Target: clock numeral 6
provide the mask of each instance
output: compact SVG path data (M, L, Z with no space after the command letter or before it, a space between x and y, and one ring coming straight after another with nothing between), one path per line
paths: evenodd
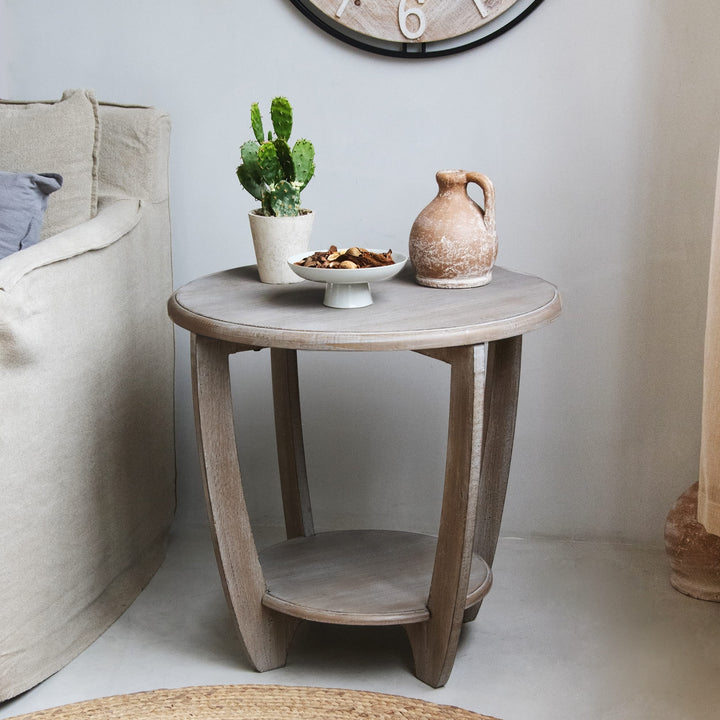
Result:
M413 8L407 9L406 4L407 0L400 0L398 7L398 20L400 29L403 35L408 39L413 40L418 38L425 32L426 26L426 19L424 14L420 8ZM411 30L408 25L408 18L414 15L419 25L415 30ZM418 0L419 4L425 0Z

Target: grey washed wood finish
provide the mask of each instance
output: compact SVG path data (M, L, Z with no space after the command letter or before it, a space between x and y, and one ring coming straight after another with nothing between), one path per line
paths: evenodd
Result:
M287 537L310 536L314 534L313 520L307 478L302 430L298 377L297 356L296 351L273 348L271 352L272 383L273 389L277 450Z
M285 664L289 644L298 621L294 618L273 613L262 605L265 585L261 567L254 549L254 540L243 493L235 439L228 355L243 348L225 342L193 335L191 349L196 428L202 473L215 551L226 599L232 611L239 637L252 664L260 671L276 668Z
M239 635L249 659L259 671L284 665L295 627L301 619L357 625L399 624L405 628L413 651L416 676L433 687L443 686L451 673L463 622L473 620L491 584L491 567L498 538L510 465L520 372L521 334L551 322L561 312L557 288L535 277L495 268L493 282L483 288L440 290L415 285L411 269L373 289L374 305L362 309L334 310L322 305L322 287L306 283L284 287L259 284L254 266L203 277L178 290L167 304L173 321L192 332L192 368L197 433L206 496L220 574ZM388 531L348 531L315 535L305 462L297 370L297 350L412 350L451 365L448 443L440 525L437 538L412 533ZM278 458L288 541L257 554L244 500L234 433L228 362L229 353L270 347Z
M476 344L521 334L551 322L560 312L560 297L554 286L538 278L495 267L492 282L484 287L449 291L419 286L414 280L412 268L407 266L395 279L372 285L374 303L368 307L349 310L332 309L322 305L324 285L308 282L287 286L260 284L254 265L217 273L192 282L177 291L170 300L170 315L177 324L194 333L243 344L301 350L417 350Z
M277 545L261 551L260 558L267 586L263 605L290 615L321 622L354 625L401 625L426 622L430 616L427 602L438 538L416 533L381 530L358 530L353 531L327 532ZM465 601L468 607L486 595L491 583L491 573L483 559L477 556L473 558L472 572Z
M464 615L473 550L482 449L486 356L487 344L449 349L448 361L451 365L449 427L444 489L437 549L427 605L431 617L424 623L404 625L412 647L416 675L430 686L439 687L446 683L453 665Z
M479 495L478 504L483 511L477 513L474 543L474 552L483 558L492 568L498 540L508 481L514 437L521 364L522 335L491 342L488 348L487 377L485 399L483 458L478 491ZM480 607L481 601L465 610L464 621L469 622L475 618Z

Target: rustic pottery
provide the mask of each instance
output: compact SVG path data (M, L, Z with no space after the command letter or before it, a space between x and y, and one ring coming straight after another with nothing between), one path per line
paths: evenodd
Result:
M287 263L288 258L308 249L315 214L309 210L303 210L298 216L268 216L261 214L261 210L254 210L249 213L249 220L260 280L264 283L273 284L285 284L301 282L301 278L291 271Z
M708 533L697 519L698 501L698 482L682 494L668 514L665 529L665 546L671 569L670 584L680 592L698 599L720 602L720 536Z
M415 269L417 282L425 286L441 288L465 288L483 286L491 281L493 268L497 254L497 237L495 225L495 189L490 179L481 173L459 170L443 170L436 173L439 190L437 195L419 215L412 226L409 241L409 255ZM477 183L484 193L484 209L472 200L467 193L467 183Z

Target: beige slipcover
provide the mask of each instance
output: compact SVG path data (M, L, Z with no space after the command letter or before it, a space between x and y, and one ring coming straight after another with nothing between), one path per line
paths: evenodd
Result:
M698 504L698 519L709 533L720 536L720 164L719 162L715 204L715 213L712 238L704 361L704 381Z
M166 539L175 508L173 389L174 355L173 330L164 307L172 288L167 169L170 125L167 115L155 109L99 104L100 142L98 157L98 212L93 218L0 261L0 701L13 696L46 679L89 645L127 608L163 561Z

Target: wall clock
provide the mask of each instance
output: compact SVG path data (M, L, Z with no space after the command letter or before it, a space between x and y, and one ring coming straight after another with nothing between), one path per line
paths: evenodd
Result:
M475 47L500 35L524 19L541 4L544 0L290 0L302 13L325 31L358 48L389 56L421 58L452 54Z

